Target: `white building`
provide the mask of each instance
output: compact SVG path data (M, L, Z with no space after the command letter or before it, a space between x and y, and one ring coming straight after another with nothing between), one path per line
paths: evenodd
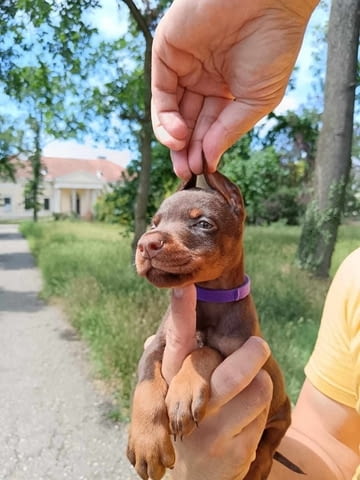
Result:
M42 157L43 171L42 196L40 200L42 207L38 214L40 218L54 214L62 214L66 215L75 214L84 218L91 218L94 212L94 206L99 195L110 188L110 184L120 182L124 168L104 158L88 159ZM16 173L16 183L9 181L4 182L0 181L0 220L9 220L32 218L32 210L26 209L24 194L25 185L29 177L29 163L24 161Z

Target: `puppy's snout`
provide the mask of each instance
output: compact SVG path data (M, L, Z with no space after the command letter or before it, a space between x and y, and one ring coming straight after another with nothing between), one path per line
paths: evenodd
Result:
M155 233L150 233L142 237L139 241L137 247L142 256L146 258L152 258L156 256L160 252L164 245L164 241L160 233L153 232Z

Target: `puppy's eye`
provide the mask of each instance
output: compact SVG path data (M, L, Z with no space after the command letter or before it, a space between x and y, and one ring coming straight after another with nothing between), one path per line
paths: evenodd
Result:
M204 230L209 230L213 229L214 226L212 224L205 220L200 220L200 221L196 223L196 226Z
M149 229L152 230L158 227L158 226L160 222L160 216L157 214L152 218L151 223Z

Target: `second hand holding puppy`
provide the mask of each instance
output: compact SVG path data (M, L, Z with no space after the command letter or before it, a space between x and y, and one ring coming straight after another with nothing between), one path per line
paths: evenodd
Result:
M170 476L175 480L201 480L205 470L211 473L211 478L207 473L207 480L216 480L220 477L241 480L249 469L250 464L254 460L253 453L256 449L264 429L272 396L272 383L268 375L262 368L269 355L269 347L261 337L251 337L242 347L224 360L214 371L211 380L211 396L205 417L193 433L174 443L176 455L176 465ZM180 368L187 355L196 348L195 333L196 315L195 311L196 297L195 289L193 285L179 289L174 289L171 299L171 314L168 320L166 346L163 359L162 372L168 384ZM191 447L199 444L201 441L203 456L198 456L198 450ZM228 459L227 463L218 461L223 456ZM189 456L190 451L195 451L197 455ZM217 432L216 436L208 434L213 431Z

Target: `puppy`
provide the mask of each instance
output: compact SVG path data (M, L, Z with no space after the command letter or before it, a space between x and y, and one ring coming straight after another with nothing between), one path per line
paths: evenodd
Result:
M205 174L206 188L197 188L195 176L178 191L163 202L153 219L151 229L142 236L137 244L136 259L137 272L158 287L179 287L195 283L197 287L197 335L199 348L188 356L179 372L168 387L161 374L161 364L165 344L166 314L154 339L141 358L138 371L138 382L134 392L128 450L128 457L142 479L160 480L167 469L175 464L175 455L171 437L181 437L190 434L203 417L210 394L210 378L213 371L222 360L236 350L252 335L262 336L255 307L250 292L250 281L245 274L243 237L245 216L244 202L239 189L223 175L217 172L213 174ZM245 480L265 480L268 476L276 449L290 423L290 402L285 392L283 376L272 355L263 368L270 374L273 384L273 396L266 427L256 451L256 455Z

